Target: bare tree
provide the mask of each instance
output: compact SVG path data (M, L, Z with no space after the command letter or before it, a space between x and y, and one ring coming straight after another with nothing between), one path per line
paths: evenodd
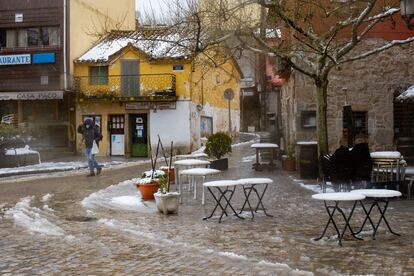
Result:
M382 45L373 47L365 52L356 54L354 50L371 30L379 23L399 15L398 1L392 0L339 0L335 1L325 0L215 0L203 1L187 0L191 5L181 6L180 16L173 20L175 26L192 30L193 52L204 53L211 45L238 48L245 48L260 53L280 57L295 70L312 78L316 86L317 102L317 126L319 153L328 153L327 113L327 95L329 80L329 75L332 69L339 65L368 57L376 54L398 45L407 44L414 41L414 37L402 40L384 41ZM273 39L269 39L268 35L263 35L263 26L264 22L267 28L277 32ZM266 23L255 11L261 6L267 10ZM227 43L235 36L240 43Z

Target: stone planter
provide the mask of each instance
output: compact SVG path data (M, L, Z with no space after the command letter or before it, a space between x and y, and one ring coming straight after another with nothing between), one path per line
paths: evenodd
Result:
M209 167L213 169L222 170L220 171L227 170L228 168L228 158L220 158L222 159L212 160Z
M172 192L164 194L162 194L159 192L153 194L156 204L158 211L164 214L164 215L178 213L179 199L180 194L176 192Z
M143 200L153 200L154 198L154 193L156 193L158 189L159 185L158 180L154 180L150 183L141 184L139 183L136 184L137 188L140 192L141 196Z

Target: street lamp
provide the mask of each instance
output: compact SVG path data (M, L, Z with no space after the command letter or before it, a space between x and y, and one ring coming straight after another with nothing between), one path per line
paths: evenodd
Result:
M404 20L405 20L406 24L409 29L414 30L414 23L411 23L411 21L414 17L414 0L400 0L400 5L401 15Z

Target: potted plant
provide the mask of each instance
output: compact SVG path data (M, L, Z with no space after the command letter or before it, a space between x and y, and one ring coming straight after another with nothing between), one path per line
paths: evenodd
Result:
M158 141L155 159L153 158L152 153L151 146L151 142L149 142L149 153L151 160L151 171L147 171L143 173L140 180L136 183L137 189L139 189L141 196L143 200L150 200L154 199L154 193L156 193L158 189L159 185L159 178L164 175L164 172L160 170L155 170L157 159L160 141Z
M230 136L223 132L218 132L208 137L205 150L204 152L211 158L215 158L215 160L211 161L210 168L221 170L228 170L228 158L221 158L226 154L231 151L231 143L232 141Z
M160 176L159 181L159 187L158 192L154 194L154 196L156 203L157 209L165 215L172 213L178 213L179 198L180 194L176 192L170 192L171 177L175 177L171 175L172 165L173 143L171 141L171 146L170 159L168 163L167 159L160 137L158 136L164 158L167 165L166 170L164 175Z
M169 174L165 175L167 176L161 176L159 179L159 187L158 192L154 194L154 196L156 204L158 211L163 213L164 215L176 213L178 212L179 200L179 196L181 195L177 192L170 192L169 189Z
M288 171L295 171L296 169L296 165L295 148L295 144L296 143L292 142L288 145L287 150L287 154L283 159L283 168Z

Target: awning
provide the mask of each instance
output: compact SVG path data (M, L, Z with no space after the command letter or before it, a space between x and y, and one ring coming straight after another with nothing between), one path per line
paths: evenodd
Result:
M403 102L405 103L410 102L414 102L414 85L410 87L407 90L402 93L395 99L397 103L398 102Z
M24 92L0 92L0 101L3 100L3 101L8 100L58 100L63 99L63 91L30 91Z

